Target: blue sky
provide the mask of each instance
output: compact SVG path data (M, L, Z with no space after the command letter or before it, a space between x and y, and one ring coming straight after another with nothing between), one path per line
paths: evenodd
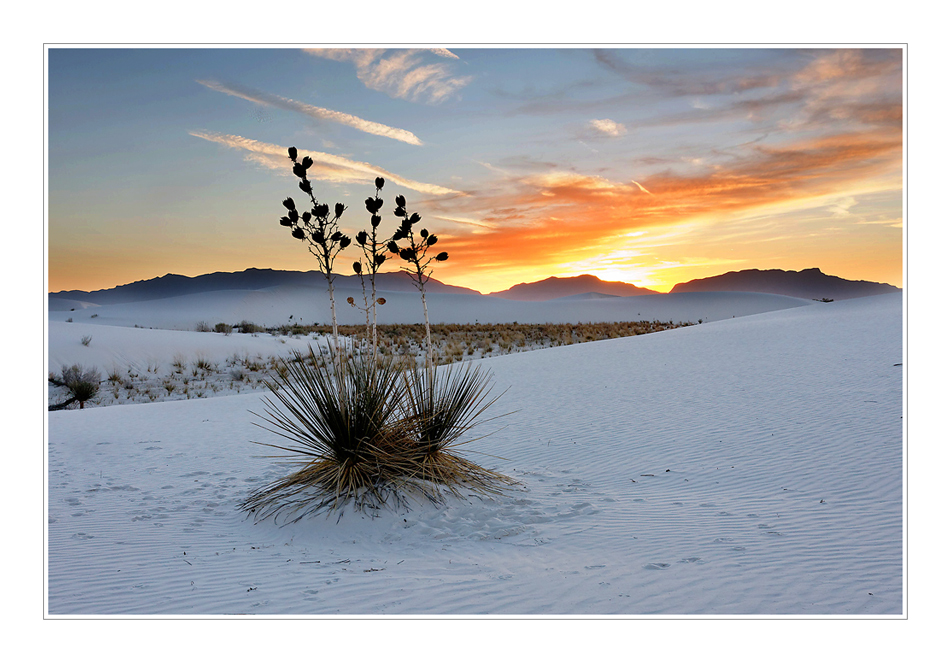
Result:
M903 52L899 49L295 49L48 49L49 290L105 288L171 273L189 275L249 268L316 269L312 256L279 225L282 198L300 194L284 153L291 144L318 161L313 177L319 200L348 204L342 227L352 235L368 223L362 204L378 174L387 177L385 213L395 195L403 194L451 254L434 277L487 292L550 276L589 273L665 291L678 282L744 268L822 269L837 276L902 284ZM384 214L384 230L396 228L391 212Z

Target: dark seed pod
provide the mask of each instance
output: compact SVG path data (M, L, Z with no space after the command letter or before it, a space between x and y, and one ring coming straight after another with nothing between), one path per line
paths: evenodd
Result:
M401 228L395 231L393 235L393 240L398 241L402 240L408 236L407 232ZM392 251L395 252L397 251Z
M326 204L319 204L314 209L314 215L318 217L326 217L329 213L329 206Z
M351 239L347 236L343 236L339 241L341 250L347 248L351 243Z
M406 215L406 211L404 207L398 206L394 211L394 215L398 217L405 217Z
M368 197L365 201L365 206L368 212L373 213L376 211L376 198Z
M386 299L382 297L379 297L376 302L380 305L385 305L386 301Z
M340 240L343 236L342 232L338 231L336 231L330 237L331 241L336 242Z
M288 215L292 221L296 222L297 221L299 217L298 213L296 209L293 209L289 210Z
M368 236L365 230L361 230L356 236L357 243L361 246L365 246Z
M293 146L288 148L288 154L290 159L294 161L296 161L297 155L297 149Z
M427 246L431 246L435 244L438 240L436 235L431 235L427 238L426 242Z
M375 255L374 259L376 266L380 266L381 265L386 261L387 257L386 255L382 254L379 254Z
M336 218L339 218L344 212L346 208L343 203L336 203L334 209Z
M399 251L399 254L402 259L409 261L413 259L415 255L415 251L410 248L404 248Z
M449 256L447 252L442 252L437 255L435 259L438 261L445 261L447 260Z
M390 252L395 253L399 253L399 248L395 241L391 241L387 243L387 248Z
M305 238L305 234L302 228L297 227L295 228L294 228L292 232L292 236L297 239L301 239L301 240Z
M374 214L371 218L371 224L373 228L377 228L379 225L381 221L381 217L377 215Z
M281 225L286 227L290 227L294 225L294 223L291 219L286 216L280 218L280 223Z
M294 175L302 179L306 177L306 170L301 163L295 163L292 169Z
M421 219L420 215L417 213L413 213L409 218L410 223L414 224L420 221Z
M396 205L400 207L405 207L406 203L405 197L402 195L397 195L395 199Z
M308 194L312 193L312 187L309 181L304 179L299 182L299 188L304 192Z
M301 218L304 223L309 223L311 216L310 212L304 212Z
M319 230L312 233L311 237L314 242L318 244L323 244L325 240L325 236L323 232Z
M347 299L347 303L355 307L355 301L353 297L348 297Z
M375 180L375 185L377 190L382 189L384 186L385 180L381 177L377 177Z
M304 157L301 163L302 167L306 170L310 168L313 164L313 159L309 156L305 156L307 157Z
M289 197L282 202L283 206L289 210L294 210L295 208L295 204L293 199Z
M354 273L359 274L363 273L362 272L362 267L361 262L357 261L353 263L353 269Z
M420 236L424 238L428 237L428 233L429 234L427 229L423 228L420 232Z

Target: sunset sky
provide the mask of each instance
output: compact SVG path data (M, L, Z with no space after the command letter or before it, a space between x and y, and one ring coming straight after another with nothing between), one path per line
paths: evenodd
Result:
M666 292L679 282L747 268L820 269L838 277L903 285L903 51L899 49L445 49L48 49L48 289L96 290L173 273L188 275L259 268L316 270L316 260L278 223L287 195L303 200L285 152L292 145L317 163L310 171L319 201L349 205L342 226L352 236L370 223L362 201L374 193L374 177L385 176L383 230L395 230L392 199L402 193L451 257L433 273L438 280L489 292L552 276L590 274Z

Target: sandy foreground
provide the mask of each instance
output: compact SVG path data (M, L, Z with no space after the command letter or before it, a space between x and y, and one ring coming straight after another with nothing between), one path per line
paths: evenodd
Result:
M480 360L503 395L492 410L510 414L483 427L494 433L469 445L473 458L522 482L504 497L451 502L442 507L416 502L407 510L320 517L285 526L245 518L236 507L249 491L287 471L251 442L277 439L252 424L262 410L261 393L53 412L48 417L47 611L50 616L91 614L270 615L901 615L905 613L902 403L902 295L885 295L826 304L803 305L642 336L555 348ZM50 365L88 347L59 347L51 312Z

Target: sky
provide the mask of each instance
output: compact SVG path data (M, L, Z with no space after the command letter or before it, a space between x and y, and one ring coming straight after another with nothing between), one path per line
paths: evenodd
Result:
M432 273L439 280L488 293L546 277L587 274L665 292L677 283L743 269L819 269L843 278L903 285L903 49L888 48L520 48L303 49L299 48L50 48L47 52L47 229L48 291L103 289L173 273L189 276L251 268L310 270L318 267L306 247L279 224L286 196L304 201L286 155L289 145L316 162L309 174L320 202L347 204L341 227L351 236L370 224L362 201L375 193L374 178L385 177L382 230L396 230L393 198L401 193L450 257ZM354 246L338 262L343 274L358 255Z

